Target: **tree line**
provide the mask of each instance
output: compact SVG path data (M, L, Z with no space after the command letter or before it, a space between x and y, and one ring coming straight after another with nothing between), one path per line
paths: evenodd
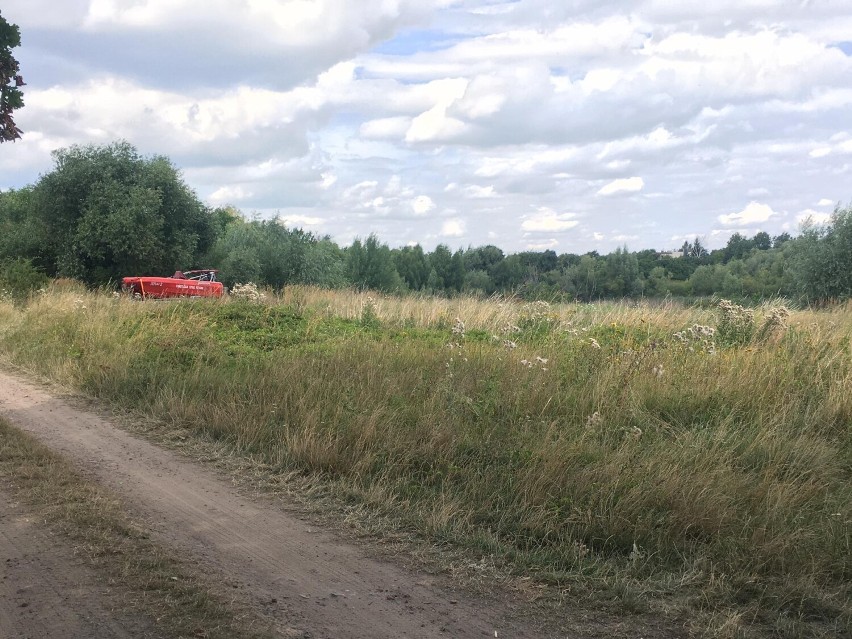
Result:
M249 282L279 288L291 284L367 288L392 293L419 292L439 295L511 293L532 299L593 301L607 298L721 296L746 300L782 296L808 301L849 298L852 293L852 207L837 208L827 225L807 224L796 238L786 233L773 237L762 231L749 238L735 232L723 249L708 251L697 238L674 252L620 248L611 253L559 254L551 250L507 254L494 244L453 251L443 244L428 252L418 245L392 249L373 234L342 248L326 236L286 227L277 220L248 219L233 207L206 207L186 184L168 157L144 157L126 141L104 146L74 146L54 152L54 169L26 188L0 193L0 286L36 282L41 277L70 277L100 287L130 274L161 275L194 267L218 268L226 285Z

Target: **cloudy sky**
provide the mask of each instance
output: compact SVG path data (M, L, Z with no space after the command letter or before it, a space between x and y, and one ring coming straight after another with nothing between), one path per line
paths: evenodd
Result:
M373 232L391 245L445 243L453 247L494 243L508 251L551 248L559 252L609 251L618 247L667 249L699 235L711 247L723 246L732 232L795 232L804 217L823 219L837 204L852 201L852 0L3 0L2 16L21 27L23 46L15 51L26 80L26 107L16 116L25 138L0 147L0 189L24 187L52 168L51 150L75 144L128 140L143 153L168 155L204 201L287 222L346 243Z

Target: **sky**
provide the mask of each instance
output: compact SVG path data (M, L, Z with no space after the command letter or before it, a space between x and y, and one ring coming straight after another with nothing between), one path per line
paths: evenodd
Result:
M14 50L25 79L25 107L15 114L24 139L0 146L0 189L21 188L53 169L52 151L72 145L128 140L144 155L167 155L201 199L211 206L233 205L249 217L274 218L345 244L374 232L390 246L445 244L453 248L494 244L509 252L552 249L558 253L610 252L618 247L672 249L698 236L708 248L723 247L732 233L796 233L808 216L819 223L852 200L852 0L245 0L3 0L2 16L21 28L22 46Z

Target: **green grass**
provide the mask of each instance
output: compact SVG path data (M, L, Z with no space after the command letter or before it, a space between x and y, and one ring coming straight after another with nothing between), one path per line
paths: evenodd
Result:
M382 299L359 313L332 313L330 303L131 303L102 296L51 293L21 308L0 304L0 351L9 361L127 409L135 410L224 444L236 455L250 456L285 474L294 470L335 488L342 498L394 516L398 524L436 541L497 558L510 570L623 612L652 611L690 620L693 633L723 636L830 636L852 632L852 435L852 311L793 313L790 329L759 330L768 310L759 311L747 340L719 335L713 345L678 341L673 334L694 324L726 325L713 311L615 306L468 305L464 337L453 333L454 320L445 310L431 321L417 321L428 312L413 308L382 314Z

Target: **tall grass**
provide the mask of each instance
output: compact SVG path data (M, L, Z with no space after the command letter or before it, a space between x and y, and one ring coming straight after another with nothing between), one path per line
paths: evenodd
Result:
M627 611L669 608L692 617L692 631L736 637L769 632L789 637L852 632L852 483L852 308L798 312L771 325L772 305L758 310L745 337L720 310L619 304L550 306L507 301L409 299L296 287L264 303L135 303L94 294L50 292L21 307L0 303L0 352L12 362L106 400L226 443L235 454L256 456L282 471L298 470L432 538L499 557L513 569L575 593L618 602Z

